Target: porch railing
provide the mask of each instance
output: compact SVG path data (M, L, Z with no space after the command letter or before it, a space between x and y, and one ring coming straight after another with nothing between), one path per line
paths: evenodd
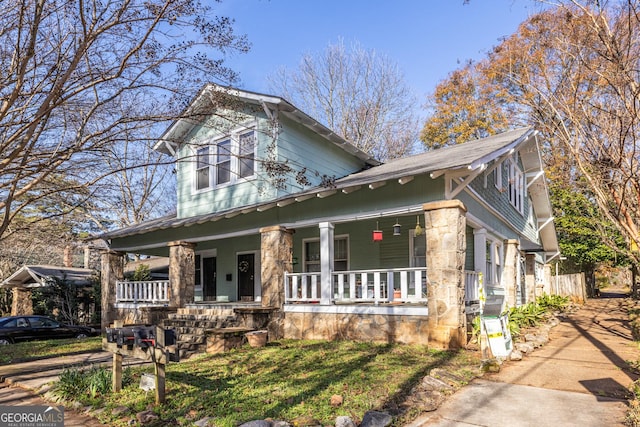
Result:
M465 271L465 302L479 301L479 272L471 271Z
M169 280L157 280L153 281L116 281L116 303L125 302L157 304L164 304L169 303Z
M369 270L339 271L332 272L332 302L336 303L361 302L375 303L406 302L419 303L427 301L427 282L426 267L414 268L381 269ZM320 301L321 291L320 273L315 271L310 273L285 273L285 302L289 303L298 302L314 303Z

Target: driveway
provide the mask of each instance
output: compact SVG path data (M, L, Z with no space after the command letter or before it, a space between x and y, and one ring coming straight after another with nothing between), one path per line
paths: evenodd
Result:
M610 426L622 426L628 406L629 388L638 377L626 361L639 361L640 352L631 335L626 308L629 301L622 292L603 294L601 298L591 299L578 311L560 319L560 324L551 330L549 343L521 360L507 362L497 374L486 375L459 390L435 411L422 416L409 425L413 427L424 426L485 426L489 427L536 426L544 425L593 427Z

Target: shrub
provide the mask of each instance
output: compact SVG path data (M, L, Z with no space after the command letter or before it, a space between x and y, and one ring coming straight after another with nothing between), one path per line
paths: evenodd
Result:
M565 310L569 303L569 298L557 295L545 295L537 298L536 302L527 304L519 307L514 307L509 309L509 325L511 334L515 337L520 334L521 329L535 326L545 319L548 314L552 312L556 312Z
M537 298L536 303L547 311L563 311L568 306L569 302L569 298L564 296L556 295L549 295L545 294Z
M75 400L82 402L89 398L94 399L100 396L110 393L112 388L112 373L110 368L98 366L91 366L89 369L78 367L65 368L59 377L58 382L54 384L52 391L54 395L66 401ZM132 374L129 368L125 368L123 372L123 387L133 382Z

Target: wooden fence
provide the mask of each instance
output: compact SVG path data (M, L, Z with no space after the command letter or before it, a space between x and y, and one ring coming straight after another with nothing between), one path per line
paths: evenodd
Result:
M586 302L587 296L586 282L584 273L578 273L574 274L567 274L565 275L551 276L551 293L563 296L567 296L570 297L571 301L582 303Z

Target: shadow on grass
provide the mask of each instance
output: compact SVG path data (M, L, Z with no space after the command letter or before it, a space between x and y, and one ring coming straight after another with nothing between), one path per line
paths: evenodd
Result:
M168 392L168 403L173 409L167 408L164 419L186 416L192 411L199 417L209 416L228 419L229 424L257 419L269 418L290 420L299 416L311 416L325 422L332 422L337 415L349 415L355 418L362 417L367 410L380 409L396 406L407 398L412 388L432 369L445 365L455 356L456 352L428 352L423 348L387 344L314 342L290 343L285 341L259 349L244 348L220 355L212 355L167 371L167 379L178 387ZM331 408L330 398L334 393L344 396L344 405Z

